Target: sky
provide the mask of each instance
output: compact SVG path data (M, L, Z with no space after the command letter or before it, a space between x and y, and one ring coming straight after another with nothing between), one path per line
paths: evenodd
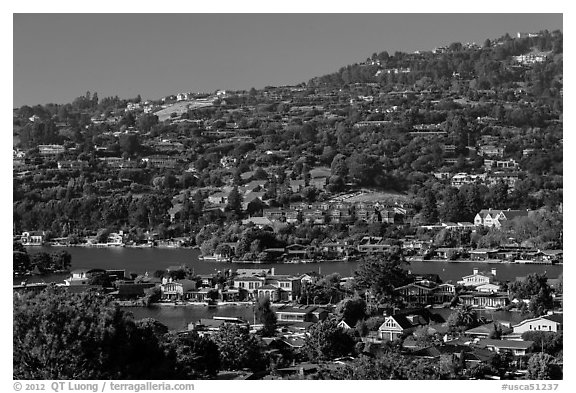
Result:
M49 103L67 103L89 91L98 93L99 98L117 95L121 98L132 98L139 94L145 99L158 99L167 95L191 91L213 92L218 89L246 89L306 82L311 78L333 72L344 66L362 61L375 52L428 50L455 42L475 42L481 45L486 38L497 38L507 33L563 29L561 14L36 14L14 13L13 18L13 107Z

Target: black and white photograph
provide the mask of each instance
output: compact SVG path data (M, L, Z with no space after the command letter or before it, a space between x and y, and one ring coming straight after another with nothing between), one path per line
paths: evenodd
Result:
M13 262L11 383L14 391L129 391L128 381L141 381L131 391L208 390L202 381L383 380L491 380L493 390L558 390L564 378L563 226L563 12L498 13L498 7L486 7L482 13L394 13L390 12L330 13L330 6L311 14L250 11L199 12L159 9L150 13L128 12L20 12L12 12L12 216ZM428 382L417 389L436 390Z

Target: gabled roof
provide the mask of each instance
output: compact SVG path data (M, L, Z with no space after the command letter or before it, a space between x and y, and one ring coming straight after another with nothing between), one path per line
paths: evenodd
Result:
M411 355L417 357L432 358L436 358L440 356L442 354L438 348L434 346L424 348L411 352Z
M507 349L522 349L526 350L531 347L535 343L532 341L504 340L488 339L480 339L478 343L479 346L500 348Z
M504 217L509 220L512 220L518 217L528 216L529 212L530 211L524 210L502 210L499 216L500 217Z

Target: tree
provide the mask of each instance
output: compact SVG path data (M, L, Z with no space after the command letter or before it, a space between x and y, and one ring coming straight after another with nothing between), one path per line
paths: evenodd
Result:
M208 337L200 337L196 332L188 332L183 334L170 333L166 335L165 342L165 350L170 351L175 353L178 365L183 369L184 374L189 375L191 379L199 379L207 377L215 378L220 368L220 359L218 345Z
M512 296L518 299L530 299L529 311L535 316L539 316L544 314L553 308L553 302L551 289L547 282L547 277L543 274L534 273L528 275L524 281L515 281L510 286L510 292Z
M427 190L424 199L424 201L421 213L426 223L437 223L439 216L438 212L437 201L434 191L430 190Z
M122 152L126 152L131 156L135 154L140 150L140 146L137 134L130 133L128 134L121 134L119 138L119 145Z
M563 333L561 332L553 333L555 332L539 331L527 331L522 334L522 339L525 341L534 341L533 348L533 352L544 352L555 357L558 357L562 355L563 347Z
M271 310L270 303L270 297L259 297L256 304L255 314L256 318L263 326L261 333L264 336L270 337L275 335L276 331L276 327L277 317L275 312Z
M408 273L405 267L406 263L401 250L393 247L392 251L385 253L382 257L368 256L361 261L355 273L355 279L356 285L360 288L369 289L372 294L378 297L382 300L395 302L399 300L398 295L395 293L394 288L404 285L408 282Z
M28 293L14 297L13 332L13 379L182 379L186 376L177 372L177 364L174 357L165 353L161 345L161 339L154 330L149 327L140 325L107 298L92 292L77 294L68 293L62 289L51 287L37 294Z
M70 268L71 264L71 257L70 253L64 250L60 250L51 254L51 259L52 265L55 270L67 270Z
M339 176L343 178L347 176L348 172L348 167L346 161L346 156L345 156L341 154L337 154L333 159L331 163L331 175L334 176Z
M528 372L527 379L536 380L555 380L562 379L562 370L561 366L557 364L556 360L552 356L545 353L537 353L532 355L528 361L527 370Z
M37 252L39 253L32 254L30 258L30 262L33 268L37 269L42 274L49 272L51 270L52 260L49 254L45 252Z
M212 336L214 341L218 347L220 358L221 369L226 370L239 370L245 368L249 368L254 371L262 370L265 366L265 361L261 352L258 339L254 336L249 334L246 328L233 324L224 324L217 333Z
M239 215L242 213L242 197L237 187L234 187L229 193L227 205L226 204L225 210L228 211L234 212Z
M355 326L357 322L366 318L366 301L359 297L343 299L336 307L335 313L339 315L343 319L351 326Z
M313 325L310 329L309 334L305 339L304 346L302 350L311 361L328 360L347 355L353 351L355 343L353 338L341 328L337 324L336 320L332 319L327 319Z

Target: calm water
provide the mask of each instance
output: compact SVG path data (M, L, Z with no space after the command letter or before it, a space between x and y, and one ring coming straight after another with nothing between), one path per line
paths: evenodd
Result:
M72 255L72 269L78 269L82 268L125 269L127 274L134 272L140 274L147 272L152 274L157 270L161 270L171 266L184 264L191 268L198 274L205 274L214 273L220 270L243 268L266 268L275 267L276 274L300 274L314 271L326 274L337 272L344 276L352 276L359 262L330 262L303 264L239 264L204 261L199 260L200 251L191 249L133 248L97 248L75 247L30 247L26 250L31 254L40 251L52 252L64 249ZM562 272L562 265L487 264L483 263L463 263L413 261L408 268L413 273L437 273L443 281L458 281L464 276L472 273L474 267L487 271L493 268L497 268L497 277L501 280L513 280L517 277L527 275L531 273L546 273L551 278L557 278ZM61 282L68 275L64 274L39 277L32 277L29 281Z
M142 249L128 248L32 247L27 250L30 254L41 251L52 252L65 248L72 256L72 269L88 268L119 269L126 269L126 273L152 273L157 270L165 269L169 266L185 264L191 268L198 274L209 274L221 270L243 268L264 268L275 267L276 274L298 274L314 271L326 274L337 272L344 276L352 276L359 262L327 262L316 264L234 264L202 261L198 260L199 251L190 249L166 249L156 248ZM497 277L502 280L513 280L517 277L533 273L547 273L548 277L556 279L562 272L562 265L532 265L432 262L412 261L409 268L412 273L438 273L443 281L458 281L464 276L472 273L474 266L487 272L492 268L497 268ZM216 308L197 306L186 307L180 306L159 306L148 308L124 308L133 314L136 319L151 317L158 320L173 330L186 329L189 322L196 322L201 318L209 318L216 316L242 317L250 322L253 318L252 306L223 306ZM519 313L487 311L485 316L515 322L521 320ZM61 282L69 275L60 273L59 275L37 276L29 278L28 282ZM450 310L438 310L446 318ZM19 284L21 280L14 280L14 284Z

